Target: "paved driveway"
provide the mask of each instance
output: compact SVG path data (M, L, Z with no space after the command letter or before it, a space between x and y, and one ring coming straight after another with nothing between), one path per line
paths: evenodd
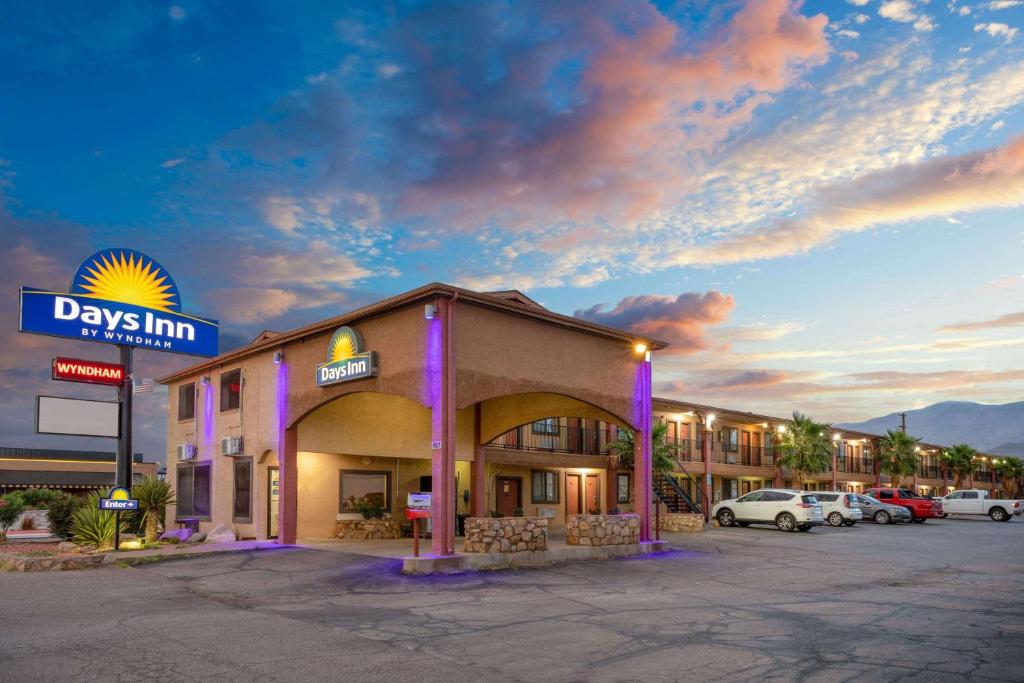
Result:
M549 569L439 577L403 578L395 561L335 552L284 549L115 569L42 575L0 574L0 680L341 680L436 681L791 680L1024 680L1024 519L1000 525L991 521L951 519L913 526L818 529L806 534L783 534L768 528L726 529L671 537L678 550L668 556L565 565Z

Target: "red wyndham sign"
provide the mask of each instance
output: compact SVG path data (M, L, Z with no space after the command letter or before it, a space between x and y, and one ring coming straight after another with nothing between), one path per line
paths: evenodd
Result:
M124 365L87 360L58 357L53 360L52 367L52 379L57 380L116 386L123 385L125 378Z

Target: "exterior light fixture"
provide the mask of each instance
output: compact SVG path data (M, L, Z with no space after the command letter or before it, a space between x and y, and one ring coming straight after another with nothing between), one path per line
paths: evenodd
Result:
M424 315L425 319L430 320L434 318L437 311L437 306L433 303L429 303L424 305Z
M714 413L707 415L705 422L709 426L712 424L716 417Z
M200 378L200 382L199 380L200 385L206 386L210 384L210 377L205 375Z
M275 351L273 355L273 363L277 365L281 365L284 359L284 355L283 351Z
M777 428L777 430L780 434L784 434L787 430L786 431L786 427L784 424L780 424Z
M634 346L634 351L638 354L644 354L647 352L648 348L647 344L643 342L637 342Z
M839 442L842 438L842 434L837 432L833 434L832 439L835 442Z

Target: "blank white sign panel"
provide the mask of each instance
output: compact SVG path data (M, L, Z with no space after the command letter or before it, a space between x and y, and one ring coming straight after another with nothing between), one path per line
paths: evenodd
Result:
M119 434L119 404L115 402L84 400L44 396L38 396L37 401L37 418L36 431L40 433L106 437L118 438Z

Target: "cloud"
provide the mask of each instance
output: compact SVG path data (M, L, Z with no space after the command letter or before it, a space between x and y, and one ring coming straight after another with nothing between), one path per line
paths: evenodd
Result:
M914 21L917 17L913 3L909 0L887 0L882 2L878 10L878 14L883 17L894 21L906 23Z
M164 161L160 164L161 168L168 169L173 168L185 162L185 158L171 158Z
M789 322L770 323L760 322L742 326L721 328L718 332L718 337L731 342L758 342L775 341L794 333L806 330L806 324L797 322Z
M731 263L800 254L829 242L838 234L862 231L878 225L893 224L991 208L1010 208L1024 205L1024 136L995 149L894 167L819 190L806 216L778 220L762 229L727 237L708 245L687 247L666 258L667 262L675 265Z
M951 324L941 327L939 332L960 332L1017 327L1024 326L1024 311L1011 313L984 320Z
M669 342L670 346L665 352L672 354L687 354L708 349L710 345L705 336L705 328L725 321L735 305L732 297L716 291L701 293L684 293L676 297L656 295L629 296L623 299L610 311L603 304L575 311L575 317L615 328L628 330L647 336Z
M866 6L871 0L846 0L851 4L860 7Z
M1012 28L1004 23L992 22L990 23L979 23L974 26L974 32L984 32L993 37L1002 37L1007 41L1011 41L1018 33L1018 28Z
M1020 6L1024 4L1024 0L994 0L987 3L988 10L1002 10Z

